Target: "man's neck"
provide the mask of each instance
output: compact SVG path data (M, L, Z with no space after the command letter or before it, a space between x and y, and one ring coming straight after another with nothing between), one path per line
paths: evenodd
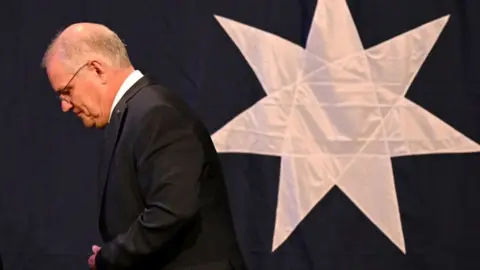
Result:
M129 66L131 67L116 70L113 77L114 78L113 82L112 82L114 86L111 88L114 90L112 94L110 95L112 103L120 88L121 86L131 73L135 71L134 67L133 66Z

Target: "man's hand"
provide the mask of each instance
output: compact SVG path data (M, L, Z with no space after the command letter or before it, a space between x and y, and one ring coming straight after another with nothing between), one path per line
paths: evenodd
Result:
M94 245L93 244L92 249L93 255L90 256L88 260L88 262L90 269L95 270L96 270L95 261L96 256L99 251L100 251L101 247Z

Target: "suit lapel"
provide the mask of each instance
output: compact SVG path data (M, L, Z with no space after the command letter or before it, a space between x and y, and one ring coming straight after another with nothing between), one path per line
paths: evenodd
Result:
M128 109L128 101L145 86L149 84L151 80L146 76L135 83L125 94L114 108L109 124L105 128L105 132L104 147L100 164L99 183L99 206L101 207L103 200L106 185L111 165L117 144L124 126L124 124Z

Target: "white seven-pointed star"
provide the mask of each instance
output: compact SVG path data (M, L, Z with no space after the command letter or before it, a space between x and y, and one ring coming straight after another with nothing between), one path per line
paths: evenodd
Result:
M345 0L323 0L318 2L305 49L287 40L244 24L216 16L218 21L238 47L252 68L266 92L267 96L229 122L212 136L218 152L239 152L281 156L281 167L277 210L272 250L276 249L292 232L308 213L336 184L352 201L402 252L406 252L394 182L391 157L439 153L456 153L480 151L479 145L413 102L404 97L406 92L448 20L447 15L368 49L364 49Z

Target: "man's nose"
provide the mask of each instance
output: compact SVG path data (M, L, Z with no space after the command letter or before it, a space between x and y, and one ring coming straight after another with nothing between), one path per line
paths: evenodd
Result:
M72 107L72 104L63 100L61 102L62 111L65 112L67 112L72 109L73 105Z

